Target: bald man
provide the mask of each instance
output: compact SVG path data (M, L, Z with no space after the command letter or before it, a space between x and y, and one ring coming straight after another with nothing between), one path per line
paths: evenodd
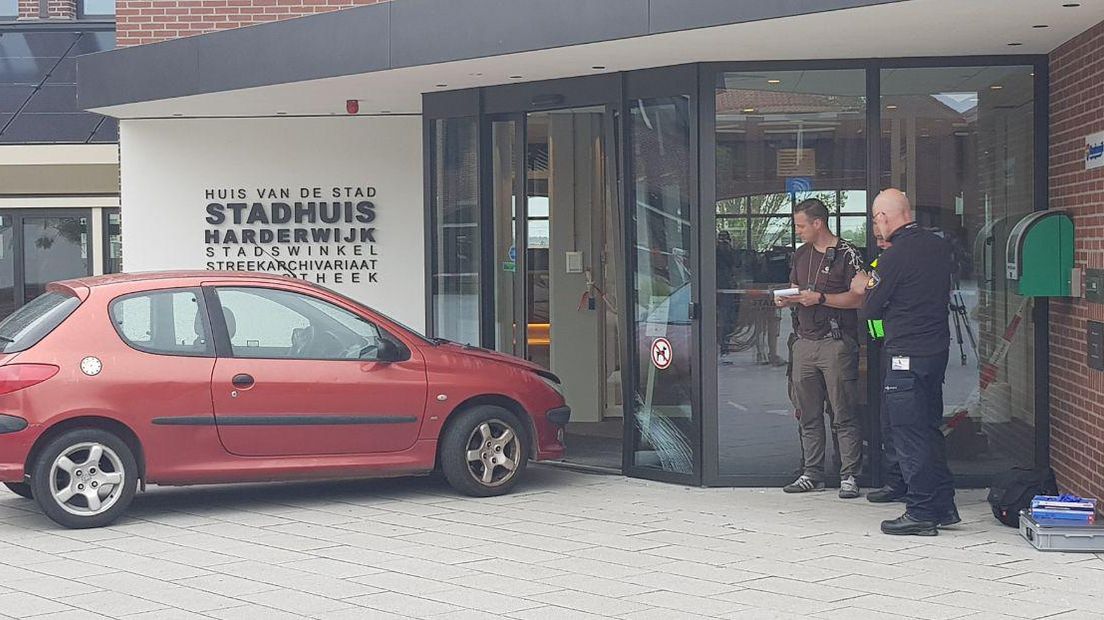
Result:
M879 258L877 270L872 274L857 274L852 282L852 292L864 292L863 311L868 319L883 320L885 336L883 355L888 363L883 384L882 415L887 417L891 442L900 466L903 488L890 489L903 495L907 510L900 518L881 522L883 534L937 536L939 527L960 521L954 503L953 479L947 465L943 435L940 428L943 420L943 385L950 347L949 313L952 261L951 248L943 239L916 225L908 198L900 190L888 189L877 195L873 205L873 220L876 230L890 245Z

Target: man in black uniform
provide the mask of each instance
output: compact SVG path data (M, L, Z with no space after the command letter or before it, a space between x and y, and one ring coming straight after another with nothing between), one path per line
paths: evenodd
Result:
M892 439L907 489L904 496L906 511L900 518L881 522L883 534L936 536L938 525L953 523L957 514L954 503L953 479L947 464L941 427L943 416L943 385L949 352L950 338L948 313L951 281L951 250L944 240L915 224L907 197L899 190L889 188L878 195L873 206L874 226L891 245L880 257L877 270L871 275L857 274L852 283L852 292L865 291L863 310L867 318L884 321L885 340L884 351L889 363L883 386L882 410L889 418Z

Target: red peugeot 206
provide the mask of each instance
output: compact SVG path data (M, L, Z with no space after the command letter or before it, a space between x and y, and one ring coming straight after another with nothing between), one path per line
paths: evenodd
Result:
M108 525L126 510L140 484L181 485L233 482L416 475L440 468L453 487L467 495L488 496L506 493L519 481L530 458L555 459L563 456L562 430L570 417L556 377L538 365L486 350L426 337L335 292L288 277L216 272L165 272L94 277L51 284L45 293L0 323L0 481L17 494L34 499L51 519L72 529Z

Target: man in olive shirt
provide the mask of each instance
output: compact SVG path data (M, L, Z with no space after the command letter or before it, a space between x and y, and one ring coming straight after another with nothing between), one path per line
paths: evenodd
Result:
M829 404L833 427L838 437L841 462L839 497L848 499L860 496L856 478L861 464L862 436L857 402L858 358L859 347L857 339L858 320L856 308L861 304L862 296L850 291L851 280L862 270L862 258L854 246L834 235L828 228L828 209L819 199L807 199L798 204L794 212L795 230L805 243L795 253L790 276L791 284L802 291L798 295L777 298L777 305L797 307L797 339L793 348L793 395L801 415L799 420L803 455L803 474L782 490L791 494L824 489L826 436L824 420L825 402Z

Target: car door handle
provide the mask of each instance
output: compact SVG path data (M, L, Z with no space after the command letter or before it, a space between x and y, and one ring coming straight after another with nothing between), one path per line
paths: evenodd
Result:
M232 379L232 384L237 388L242 389L246 389L253 386L255 382L253 377L251 375L242 373L235 375Z

